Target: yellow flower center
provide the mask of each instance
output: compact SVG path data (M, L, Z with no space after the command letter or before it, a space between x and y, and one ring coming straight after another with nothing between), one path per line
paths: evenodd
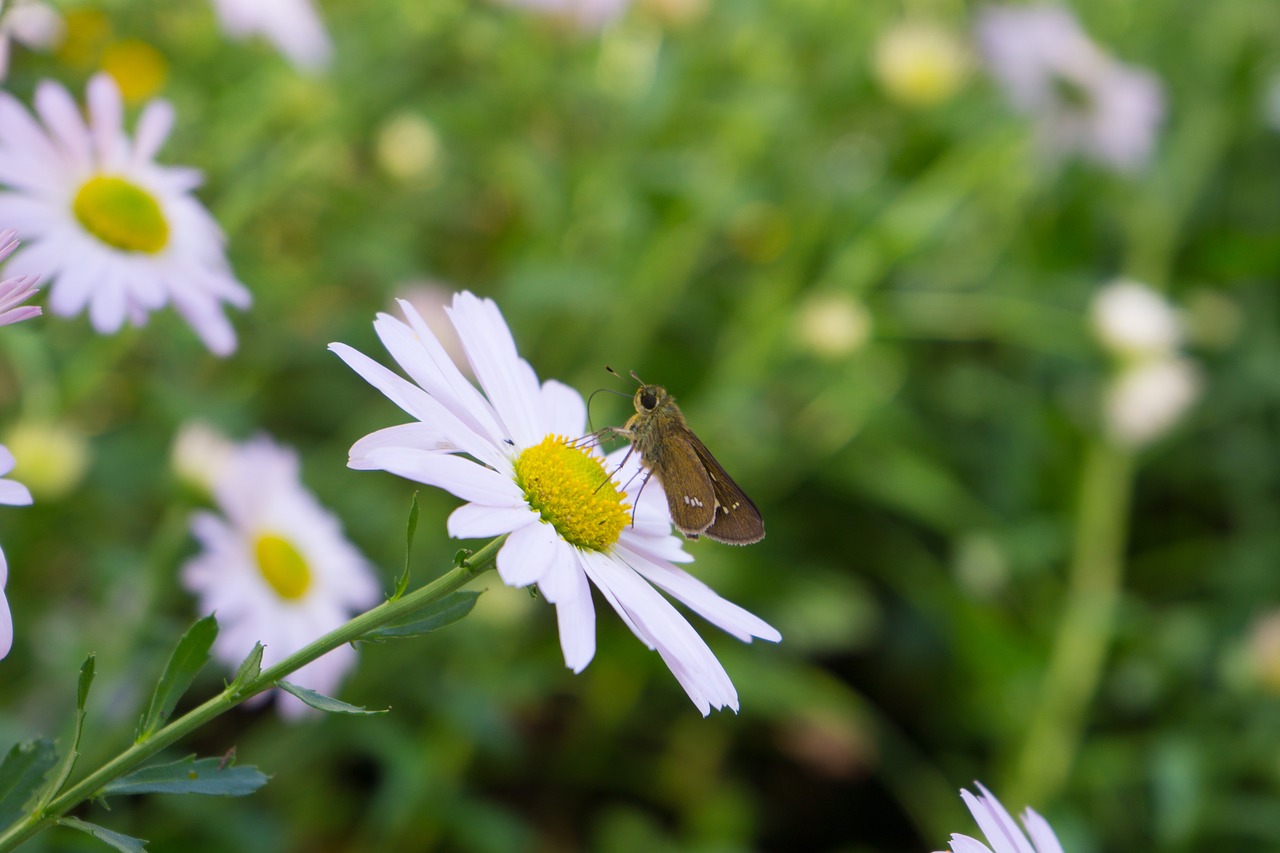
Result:
M582 548L605 552L615 543L630 520L629 505L622 501L627 495L619 489L609 475L602 460L571 444L562 436L548 436L542 442L523 451L515 462L516 477L531 507L569 543Z
M311 573L305 560L292 544L280 535L268 533L260 535L255 544L255 554L259 569L265 580L283 600L298 600L305 595L311 583Z
M73 202L74 215L85 229L106 244L124 251L157 253L167 245L169 237L168 224L157 201L150 193L122 178L102 175L89 179L82 185Z
M168 66L162 54L148 43L139 40L129 39L110 44L103 52L101 63L102 68L115 79L126 102L133 104L141 103L156 94L163 86L167 78Z

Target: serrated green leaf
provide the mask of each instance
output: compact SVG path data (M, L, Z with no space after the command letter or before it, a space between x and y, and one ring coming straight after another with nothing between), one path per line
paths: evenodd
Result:
M243 796L253 793L267 783L268 777L252 766L229 765L224 758L205 758L199 759L190 756L175 762L146 767L113 781L103 788L98 796L131 795L151 793L193 794L227 796Z
M77 689L77 707L74 714L73 727L70 746L64 755L55 773L51 775L37 803L37 808L41 808L58 793L69 777L79 756L78 746L81 739L86 714L85 709L90 688L95 676L96 664L96 656L91 652L81 667Z
M437 630L461 619L470 613L480 592L468 590L452 592L441 599L409 613L392 623L372 630L357 639L366 642L382 642L388 640L422 635Z
M260 674L264 648L260 642L255 642L254 647L239 667L231 684L233 688L239 689L249 682L257 678Z
M140 725L135 742L143 741L161 727L168 719L179 701L209 659L209 653L218 632L215 616L211 615L196 622L184 635L175 648L157 685L146 716Z
M349 704L306 688L284 681L277 681L276 686L296 697L312 708L329 713L353 715L377 715L387 713L390 709L374 710L369 710Z
M146 853L145 840L136 838L112 831L100 826L72 817L64 817L57 820L59 825L78 830L87 834L124 853Z
M52 741L43 738L14 745L0 764L0 828L9 826L26 814L25 806L40 787L47 773L56 765L58 758L55 746Z

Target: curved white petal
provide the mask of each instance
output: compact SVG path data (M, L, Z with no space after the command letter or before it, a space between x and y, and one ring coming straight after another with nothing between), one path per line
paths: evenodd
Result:
M498 507L517 507L524 504L523 494L513 480L500 474L485 466L464 458L425 451L400 448L385 448L369 452L364 460L370 468L386 471L424 484L441 488L467 501Z
M1052 829L1046 820L1032 809L1028 807L1022 815L1022 820L1028 831L1037 853L1064 853L1062 846Z
M980 782L976 784L982 796L976 796L965 790L961 790L961 796L995 853L1036 853L1018 825L1003 806Z
M586 422L586 407L582 397L576 389L555 380L548 380L542 384L541 391L542 404L545 414L546 432L572 438L582 435Z
M6 657L12 648L13 630L12 615L4 591L0 588L0 659Z
M404 448L449 453L459 452L460 448L442 431L434 426L415 421L378 430L363 437L354 443L349 452L349 457L353 467L363 467L355 463L362 462L372 450L390 448Z
M686 572L671 565L652 561L619 545L616 550L627 563L647 580L683 603L708 621L745 642L750 642L754 636L772 642L779 642L782 638L777 630L752 613L722 597L704 583Z
M457 508L448 518L446 527L449 537L460 539L474 539L487 538L509 533L521 527L528 525L541 523L537 514L528 507L504 508L468 503Z
M575 673L581 673L593 658L596 648L595 611L587 574L575 565L571 577L571 584L561 591L560 600L555 604L559 636L566 666Z
M29 505L33 503L32 495L25 486L15 481L7 479L0 479L0 504L11 505Z
M499 552L497 560L497 569L502 579L508 586L523 587L539 580L555 562L556 550L566 546L552 525L539 522L513 530Z

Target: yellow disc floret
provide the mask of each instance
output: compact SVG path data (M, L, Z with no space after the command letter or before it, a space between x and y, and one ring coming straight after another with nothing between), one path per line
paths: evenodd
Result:
M298 600L304 596L311 584L311 573L306 561L290 541L277 534L267 533L258 536L255 545L255 555L259 569L264 579L281 598L287 600Z
M88 180L81 186L74 199L73 208L76 218L85 229L106 244L123 251L155 253L163 249L169 241L169 227L159 204L150 193L123 178L99 175Z
M548 436L542 442L523 451L515 462L516 477L531 507L570 544L595 551L606 551L617 541L621 532L629 522L629 505L622 502L626 496L611 479L602 460L571 444L562 436Z

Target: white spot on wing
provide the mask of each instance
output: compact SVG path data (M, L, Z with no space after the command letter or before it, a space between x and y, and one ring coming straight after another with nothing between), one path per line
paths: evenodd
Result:
M685 495L683 498L685 504L689 506L699 507L703 507L703 502L698 498Z

